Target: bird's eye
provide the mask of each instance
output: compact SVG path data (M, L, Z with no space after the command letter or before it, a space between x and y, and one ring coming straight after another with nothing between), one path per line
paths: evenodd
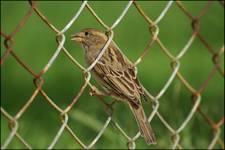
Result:
M85 32L85 36L86 36L90 33L87 32Z

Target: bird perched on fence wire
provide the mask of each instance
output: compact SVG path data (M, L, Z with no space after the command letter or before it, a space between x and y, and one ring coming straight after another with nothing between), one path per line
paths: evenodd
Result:
M133 113L135 117L141 134L144 138L147 144L156 144L155 136L148 122L142 106L141 98L146 96L142 86L139 81L135 72L135 68L119 49L113 41L112 41L107 48L103 55L95 65L91 71L95 79L103 88L106 93L111 96L128 104ZM71 40L77 42L81 44L85 52L84 51L85 56L85 60L88 65L91 65L95 60L108 40L108 36L103 32L99 30L91 28L83 29L82 31L72 35Z

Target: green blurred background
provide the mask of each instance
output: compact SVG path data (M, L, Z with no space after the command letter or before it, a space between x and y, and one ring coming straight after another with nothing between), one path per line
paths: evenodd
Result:
M55 33L47 27L34 12L25 25L16 35L14 39L15 43L13 47L17 55L37 73L45 66L57 47L55 40ZM34 148L46 148L53 139L61 125L59 114L56 110L52 108L42 96L38 95L32 104L19 120L19 132L24 139ZM66 108L73 98L77 93L83 82L82 74L80 70L73 65L62 52L47 73L43 77L45 81L43 88L51 99L62 108ZM20 66L11 55L10 55L1 68L1 106L12 115L16 114L29 98L35 89L32 81L33 77ZM69 113L69 124L72 129L85 144L89 144L99 131L107 118L104 108L100 101L95 97L89 97L90 88L86 88L80 99ZM114 40L130 60L134 61L139 57L146 45L150 37L148 29L148 25L132 5L128 12L118 26L114 29L115 35ZM174 56L183 48L192 34L191 22L178 7L175 3L159 24L159 36L161 40ZM157 44L154 44L145 58L138 66L138 72L140 80L152 95L156 95L161 89L171 74L172 70L170 66L170 61ZM176 77L160 101L159 111L173 128L178 128L184 120L193 106L191 100L191 94ZM188 51L181 60L180 70L186 79L197 89L205 80L213 67L212 56L200 41L196 39L191 46ZM206 15L201 18L200 23L200 30L205 39L215 50L219 50L224 43L224 9L219 2L214 1ZM217 72L210 82L202 95L201 105L205 113L215 121L217 121L224 115L224 78ZM197 112L190 122L180 134L181 138L180 144L185 148L205 148L212 142L213 135L210 127ZM62 2L46 2L40 1L37 6L58 29L62 29L68 22L76 12L80 6L81 2L64 1ZM1 32L8 34L12 31L29 8L28 2L19 2L1 1ZM83 52L80 45L72 43L69 39L70 35L84 28L91 27L104 30L101 26L86 8L81 14L77 20L66 33L67 41L66 39L65 46L68 50L81 64L85 65L83 57ZM111 1L107 2L95 1L88 2L106 24L111 25L116 19L124 8L127 2ZM152 126L155 131L158 143L156 146L147 146L141 137L136 141L137 148L168 148L171 146L170 133L158 118L154 117L152 121ZM138 130L134 119L128 108L122 102L115 105L114 117L129 136L134 136ZM110 124L106 131L93 148L127 148L125 138ZM138 2L151 19L156 19L166 4L166 1ZM71 136L65 131L54 148L80 148L78 144L74 142ZM206 3L205 1L199 2L183 2L184 4L193 15L197 15ZM7 120L1 115L1 145L5 141L10 131L7 124ZM7 148L25 148L15 137ZM4 39L1 37L1 55L5 50L3 43ZM145 103L145 109L148 114L151 112L150 106ZM222 56L221 66L224 67L224 56ZM110 100L110 97L105 97L106 101ZM224 139L223 131L220 138ZM90 82L95 83L92 78ZM224 131L224 124L221 129Z

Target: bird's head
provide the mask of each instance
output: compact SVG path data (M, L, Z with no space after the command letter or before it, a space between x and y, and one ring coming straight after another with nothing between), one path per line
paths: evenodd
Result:
M95 46L97 47L101 46L102 48L106 42L108 38L106 35L106 34L99 30L91 28L87 28L89 29L84 29L80 32L76 33L71 36L71 40L82 44L85 47L91 47Z

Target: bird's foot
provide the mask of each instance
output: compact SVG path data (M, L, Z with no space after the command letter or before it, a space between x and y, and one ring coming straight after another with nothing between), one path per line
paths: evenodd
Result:
M89 91L90 96L96 96L94 95L99 96L105 96L105 93L99 90L94 86L92 86L90 93Z

